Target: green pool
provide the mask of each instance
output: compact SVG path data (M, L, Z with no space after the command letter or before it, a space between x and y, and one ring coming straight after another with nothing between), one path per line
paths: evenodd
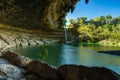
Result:
M56 44L46 45L45 49L49 52L41 55L41 50L40 46L36 46L24 47L13 48L14 51L15 49L15 51L20 53L21 54L30 58L44 61L49 64L56 66L59 66L63 64L73 64L89 66L95 66L106 67L113 70L114 71L120 74L120 56L116 55L106 54L100 53L97 51L106 50L120 50L120 47L111 47L103 46L96 44L80 44L76 43L68 44L63 43L59 44Z

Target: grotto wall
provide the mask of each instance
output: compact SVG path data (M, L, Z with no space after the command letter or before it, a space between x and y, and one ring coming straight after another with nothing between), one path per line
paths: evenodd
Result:
M0 0L0 23L2 23L13 26L13 27L17 27L31 29L56 29L60 27L61 27L62 23L62 22L64 19L66 15L66 13L70 11L70 10L73 11L74 7L74 5L80 0Z

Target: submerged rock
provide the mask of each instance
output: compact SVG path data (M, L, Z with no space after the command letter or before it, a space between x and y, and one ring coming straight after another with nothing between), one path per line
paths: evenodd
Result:
M102 67L89 67L74 65L63 65L59 67L58 70L63 77L64 79L62 80L118 80L119 79L119 75L118 75L114 72L106 68Z

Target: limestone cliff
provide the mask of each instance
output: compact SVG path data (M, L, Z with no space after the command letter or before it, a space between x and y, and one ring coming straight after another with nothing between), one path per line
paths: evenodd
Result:
M36 28L39 29L37 28L50 29L55 29L61 26L62 24L62 22L65 17L67 12L71 10L71 12L74 8L74 5L80 0L0 0L0 23L2 23L10 25L14 27L18 27L32 29Z

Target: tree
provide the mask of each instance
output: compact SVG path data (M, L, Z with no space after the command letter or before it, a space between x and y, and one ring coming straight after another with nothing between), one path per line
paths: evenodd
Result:
M108 40L109 38L109 41L120 41L120 35L119 37L120 31L120 24L119 20L120 22L120 17L112 18L112 16L108 15L107 16L103 16L97 17L88 21L85 21L88 19L85 17L79 17L75 20L71 19L70 21L71 25L69 25L69 27L73 27L72 28L77 30L79 35L80 40L85 42L90 42L88 41L93 42L98 42L102 40ZM74 24L77 24L77 28L75 27L76 25ZM107 21L111 23L106 23Z
M67 20L65 18L62 23L63 28L65 25L66 27Z
M100 26L101 25L101 21L102 21L101 17L98 17L93 19L95 25Z
M111 24L112 15L111 17L111 15L107 15L106 18L106 22L107 24Z
M82 42L82 40L87 41L91 39L92 37L92 31L89 25L81 25L78 29L78 31L80 35L79 36L81 40Z
M75 23L74 19L71 19L69 20L70 24L74 24Z
M113 18L112 20L112 24L116 25L115 26L119 23L119 19L117 18Z
M104 16L100 16L101 25L104 25L106 20L105 21L105 17Z
M112 19L112 16L111 15L107 15L106 18L106 19L110 19L108 20Z

